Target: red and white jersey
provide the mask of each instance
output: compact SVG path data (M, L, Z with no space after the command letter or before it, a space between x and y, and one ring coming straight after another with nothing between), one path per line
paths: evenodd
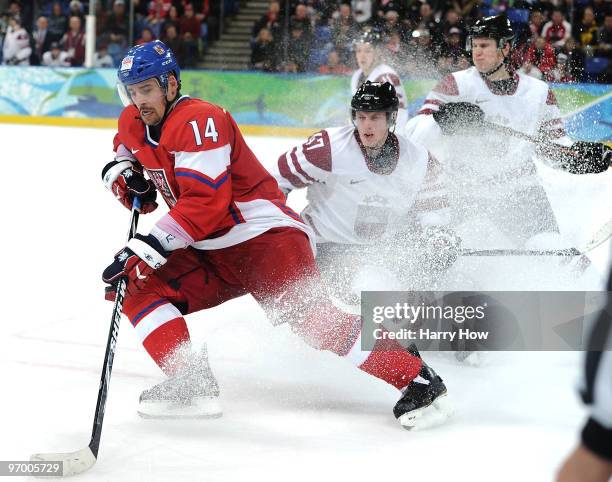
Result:
M257 236L274 227L294 227L303 231L313 240L312 232L296 213L285 205L285 198L274 179L261 164L247 145L231 115L220 107L200 100L182 96L165 119L158 142L152 136L152 130L141 121L137 107L127 106L120 116L118 133L114 139L116 157L135 159L141 163L170 208L169 212L157 222L151 233L156 236L167 251L189 246L201 249L217 249L235 245Z
M478 105L484 112L487 121L504 126L531 136L540 136L566 144L572 143L565 135L563 124L554 94L546 83L522 74L515 74L516 86L514 91L506 94L493 92L491 85L483 79L474 66L464 70L446 75L427 96L422 107L416 116L409 121L406 127L406 134L412 141L424 145L443 164L446 172L453 176L453 187L465 193L476 191L481 195L487 196L486 191L490 189L493 196L497 197L501 191L511 191L518 185L537 183L536 170L533 160L535 153L535 146L530 142L513 137L507 138L496 132L487 132L486 128L471 135L444 136L432 115L443 103L466 102Z
M312 226L317 236L317 243L329 242L351 244L371 244L407 230L415 221L420 222L422 226L448 224L448 202L442 183L442 173L438 164L423 147L417 146L404 137L390 133L395 158L382 169L367 158L355 127L351 126L327 129L314 134L303 145L297 146L280 156L273 172L281 188L287 190L306 187L308 204L302 213L304 220Z
M395 88L398 97L399 103L398 117L396 125L402 127L408 122L407 101L406 94L401 80L395 70L387 64L382 64L375 67L367 77L363 79L363 70L359 69L354 72L351 78L351 95L354 95L361 84L366 81L377 82L390 82Z

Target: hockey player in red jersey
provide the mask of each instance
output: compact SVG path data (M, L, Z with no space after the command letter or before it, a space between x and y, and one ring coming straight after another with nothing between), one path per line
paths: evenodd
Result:
M128 277L128 292L123 309L151 357L170 378L142 393L139 412L146 416L174 417L220 415L219 407L210 405L218 395L218 388L205 362L205 354L191 354L189 333L183 316L249 293L259 302L273 323L287 323L314 348L331 351L343 357L360 350L361 319L334 308L323 292L313 254L314 237L310 228L288 208L275 180L262 166L247 145L231 115L221 107L180 94L180 71L173 54L162 42L156 41L132 48L123 60L118 73L120 94L126 106L120 117L118 132L114 141L115 159L103 169L103 181L123 204L130 208L134 196L141 197L147 213L155 209L155 187L170 208L147 235L137 234L104 271L103 280L111 285L123 276ZM411 390L412 381L427 369L417 353L409 353L394 342L383 340L359 362L359 368L405 392L393 411L406 428L413 428L439 394L431 391L429 386L444 387L441 381Z

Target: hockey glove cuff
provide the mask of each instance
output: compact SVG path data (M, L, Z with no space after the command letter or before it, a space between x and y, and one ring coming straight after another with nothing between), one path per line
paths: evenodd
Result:
M146 179L140 166L133 163L128 157L117 157L115 160L109 163L103 168L102 175L102 179L104 184L127 209L132 209L132 203L135 196L139 197L142 203L140 211L143 214L151 212L159 206L156 202L157 192L152 181Z
M115 284L124 276L128 278L128 290L135 288L137 290L141 289L146 283L151 273L165 264L169 253L164 250L159 242L154 236L150 235L144 236L140 234L136 234L136 236L129 241L126 247L116 254L114 260L103 272L102 278L105 283L111 284Z

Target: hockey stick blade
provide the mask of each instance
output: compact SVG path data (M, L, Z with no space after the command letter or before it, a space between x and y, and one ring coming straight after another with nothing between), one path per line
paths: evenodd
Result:
M45 453L35 454L31 456L30 461L53 462L62 462L63 466L62 477L66 477L76 475L84 472L91 468L97 460L89 446L78 451L65 453Z

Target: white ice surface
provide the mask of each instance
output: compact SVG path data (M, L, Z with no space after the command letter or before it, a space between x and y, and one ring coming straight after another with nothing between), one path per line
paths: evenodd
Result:
M490 353L483 368L464 366L445 354L427 354L427 359L445 379L457 412L449 425L414 434L401 429L390 411L398 396L396 390L362 373L333 355L310 349L283 327L271 328L253 299L246 297L188 318L195 344L207 340L213 366L222 385L223 419L195 421L154 421L140 419L136 413L139 392L162 379L162 375L139 344L127 320L122 322L98 463L78 479L101 481L224 481L260 480L279 481L345 480L466 481L550 481L563 456L574 446L585 413L575 393L580 358L578 353ZM129 215L104 189L99 179L101 167L111 159L112 131L64 128L0 125L2 144L2 233L0 240L2 319L0 326L0 460L27 460L33 452L73 451L85 447L89 439L112 305L104 300L100 273L123 243ZM572 241L585 240L609 215L611 175L576 177L543 169L545 180L563 231ZM250 145L265 163L273 162L295 139L253 138ZM604 245L593 255L598 268L605 271L608 251ZM518 266L506 261L499 276L512 277ZM141 231L145 231L159 215L142 216ZM303 198L293 199L294 207L302 208Z

